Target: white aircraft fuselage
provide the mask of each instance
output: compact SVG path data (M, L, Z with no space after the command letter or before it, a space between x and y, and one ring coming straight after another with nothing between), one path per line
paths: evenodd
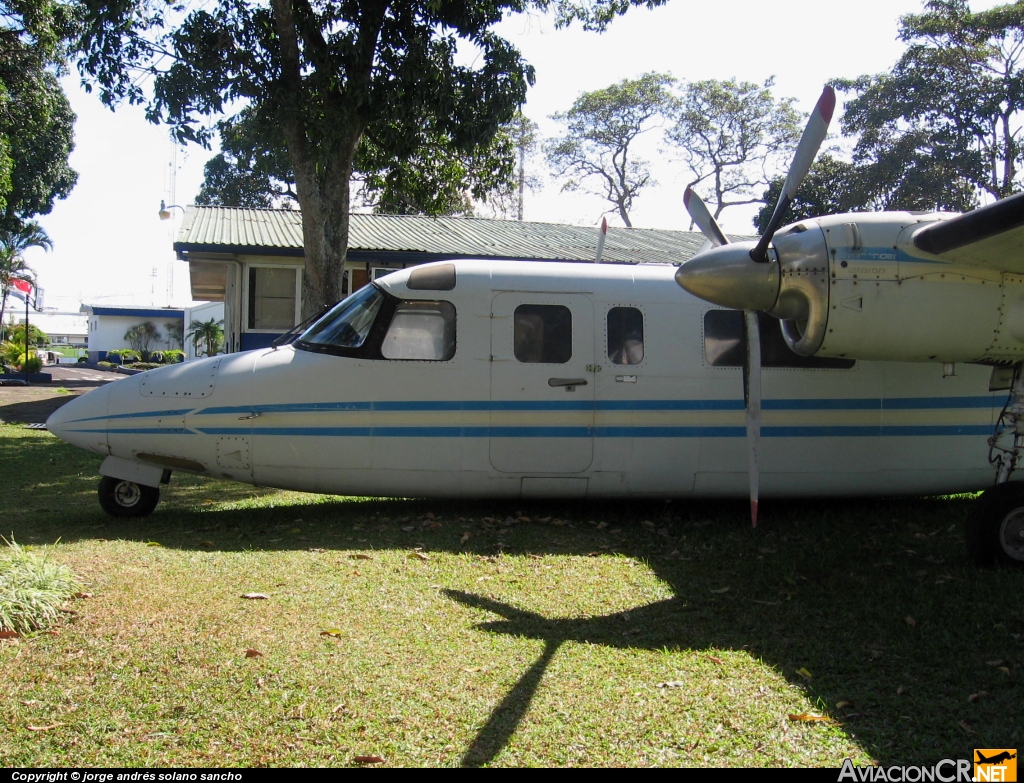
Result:
M294 344L178 364L120 379L70 402L52 416L47 427L65 441L103 455L102 475L154 487L178 470L270 487L344 495L438 497L629 497L746 496L748 489L741 354L742 314L714 308L675 285L674 267L459 260L407 269L378 280L356 305L340 304ZM977 490L993 484L987 440L1006 397L988 392L989 367L960 364L949 378L938 364L861 361L810 367L772 366L771 348L763 348L760 487L762 496L934 494Z

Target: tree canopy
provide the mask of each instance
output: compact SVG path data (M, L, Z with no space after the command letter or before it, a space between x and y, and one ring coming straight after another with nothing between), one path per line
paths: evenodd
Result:
M398 158L379 146L369 133L360 140L353 166L353 203L379 213L438 215L472 214L472 200L507 200L513 191L516 153L513 127L503 124L489 142L466 154L453 151L450 138L427 127L421 128L417 142L407 157ZM298 205L295 182L285 143L278 128L260 126L252 120L250 113L243 111L236 117L220 122L221 152L206 163L204 181L196 200L197 204L255 208L291 208Z
M83 0L85 30L80 69L99 85L101 98L111 106L121 100L146 104L150 119L167 123L177 139L207 142L215 129L208 119L245 109L259 128L279 127L301 209L306 261L303 288L304 313L309 314L338 299L348 242L350 183L362 139L367 136L385 153L403 160L421 145L424 127L447 137L454 152L470 155L488 143L523 102L534 73L515 48L491 29L505 16L531 8L556 7L561 24L576 20L599 29L633 4L658 5L662 0L479 0L351 0L342 4L320 0L272 0L268 3L216 0L184 8L177 4L130 0L115 3ZM460 43L478 50L473 66L459 65L455 55ZM152 93L147 95L137 77L141 72L152 75Z
M566 126L565 134L548 142L544 149L549 163L559 177L567 178L563 190L575 190L588 185L596 189L591 191L609 201L627 227L632 225L629 215L634 199L645 187L654 183L648 163L635 154L635 141L642 135L661 125L675 103L670 90L676 81L670 75L651 72L634 79L627 79L603 89L580 94L567 112L554 114L552 118Z
M32 217L50 212L56 199L67 197L78 177L68 164L68 158L73 148L73 125L75 117L57 79L76 28L74 10L70 5L54 0L0 0L0 229L16 232Z
M717 218L726 207L761 202L763 198L762 192L773 173L784 169L800 136L800 115L792 106L794 99L776 100L771 92L772 78L761 85L733 80L708 80L690 83L685 86L675 118L675 123L666 136L677 147L692 176L689 185L705 196L705 201L716 206L713 214Z
M870 185L871 206L886 209L945 209L961 211L975 207L979 191L1000 199L1021 189L1021 112L1024 108L1024 1L972 13L966 0L929 0L923 13L901 17L899 36L909 47L889 73L834 82L838 88L855 92L856 97L847 102L842 124L844 133L858 137L853 159Z

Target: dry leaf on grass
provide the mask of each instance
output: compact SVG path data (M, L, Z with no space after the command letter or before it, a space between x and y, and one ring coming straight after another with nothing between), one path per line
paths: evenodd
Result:
M12 630L4 630L0 632L0 639L9 639L20 638L20 634Z
M210 540L204 540L199 542L199 545L205 547L211 547L216 546L214 542Z
M977 736L977 732L969 725L962 720L957 723L964 731L972 735Z
M74 598L81 599L85 599L92 598L93 594L89 592L78 592L74 594Z
M268 595L260 593L244 593L241 597L245 599L254 600L265 600L270 599Z
M163 545L158 542L154 541L149 541L151 542L147 542L146 546L149 547L160 547Z
M421 552L411 552L408 556L409 559L417 559L423 561L428 561L429 557L425 554Z
M815 722L832 722L831 718L827 716L808 712L803 712L798 714L789 714L788 718L792 721Z
M384 758L376 755L358 755L353 758L355 763L362 764L373 764L384 763Z
M686 683L683 681L670 681L666 682L658 683L655 687L662 688L676 688L685 687Z
M731 587L726 587L718 589L714 589L708 590L714 594L723 594L729 591Z
M353 559L368 560L372 559L370 555L363 553L354 553L349 555L349 559Z
M710 661L714 663L719 665L723 664L723 660L717 657L709 655L706 655L705 658Z
M905 619L906 624L911 627L915 627L916 625L916 621L913 617L908 615Z
M60 727L65 724L57 722L59 723L55 723L43 726L37 726L27 725L27 730L35 732L38 731L45 731Z
M259 657L263 655L263 653L253 648L248 648L245 652L245 658L252 658Z
M843 700L845 701L840 701L835 704L836 708L840 709L852 706L852 702Z
M341 630L337 629L330 629L319 632L321 636L326 636L336 638L341 638L343 634Z
M461 537L460 539L460 543L464 544L465 543L471 538L471 534L469 532L465 532Z
M796 670L796 673L806 679L811 679L813 675L808 669L802 667Z

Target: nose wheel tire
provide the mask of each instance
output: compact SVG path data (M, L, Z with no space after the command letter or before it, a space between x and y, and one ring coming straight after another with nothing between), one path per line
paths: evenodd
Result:
M138 484L130 481L104 476L100 481L98 493L99 501L102 508L107 514L114 517L129 518L145 517L152 513L159 501L160 494L158 488Z
M999 565L1024 568L1024 483L1015 481L997 485L987 490L973 503L967 520L965 541L968 553L977 565L984 566Z

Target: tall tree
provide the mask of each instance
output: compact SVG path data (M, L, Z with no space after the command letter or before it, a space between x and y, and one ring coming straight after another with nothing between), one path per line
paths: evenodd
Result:
M670 89L676 82L670 75L652 72L635 79L627 79L603 89L582 93L567 112L554 114L552 118L566 126L565 134L549 141L545 146L546 158L558 177L568 178L562 190L576 190L588 183L596 183L594 193L609 201L626 226L632 226L629 216L635 198L648 185L655 184L646 161L635 155L635 144L639 136L660 127L674 104Z
M784 169L799 138L801 118L792 105L793 99L776 100L770 91L774 79L768 79L763 85L731 79L726 81L710 80L689 83L684 88L673 127L667 133L668 140L681 150L682 159L693 175L688 185L704 195L706 203L715 204L714 217L718 217L726 207L760 202L773 174Z
M101 98L111 105L122 99L147 104L149 118L168 123L177 139L207 142L212 131L206 119L241 105L263 126L277 126L284 140L301 210L306 262L303 278L304 310L307 315L338 299L348 242L350 183L361 139L369 134L386 153L404 159L418 146L422 127L432 127L449 136L454 151L469 154L491 140L501 123L511 120L535 75L513 46L491 29L507 14L550 5L548 0L353 0L341 4L324 0L272 0L268 3L216 0L184 9L178 5L129 0L117 3L83 0L85 30L80 69L99 83ZM557 0L562 24L576 18L599 27L634 3L657 5L662 0ZM460 42L477 48L476 67L457 65L455 56ZM136 78L140 71L152 74L153 95L147 97Z
M842 124L844 133L858 136L853 160L864 167L873 182L877 200L890 209L947 209L962 211L975 206L977 191L1001 198L1021 190L1021 113L1024 109L1024 1L972 13L966 0L929 0L923 13L901 17L899 36L909 47L889 73L834 82L838 88L854 91L857 97L847 102Z
M17 232L32 216L49 213L56 199L67 197L78 176L68 165L68 157L73 147L73 124L75 117L57 79L68 50L68 40L76 31L74 10L69 4L52 0L0 0L0 229Z

